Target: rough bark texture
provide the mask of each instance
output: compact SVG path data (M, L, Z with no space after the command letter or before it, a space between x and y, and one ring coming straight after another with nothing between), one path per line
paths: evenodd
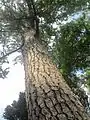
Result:
M26 96L28 111L28 119L31 120L89 120L88 116L86 114L82 105L81 104L72 92L71 90L65 82L62 76L56 67L52 62L48 54L45 50L44 46L40 44L41 43L32 36L34 36L34 32L32 31L30 31L25 34L25 44L22 51L24 62L26 85Z

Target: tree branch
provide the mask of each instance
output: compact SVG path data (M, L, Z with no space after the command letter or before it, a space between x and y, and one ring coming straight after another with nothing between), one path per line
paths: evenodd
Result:
M32 8L33 6L34 15L37 19L37 14L34 2L35 1L31 0Z
M29 11L29 15L33 14L31 12L31 5L30 0L26 0Z
M3 31L5 30L0 30L1 33L10 32L12 31L8 30L6 31L7 30ZM12 30L16 32L18 30Z
M32 8L33 6L34 17L35 25L36 33L35 37L38 38L39 38L39 18L37 17L37 13L34 2L35 1L31 0Z
M24 45L24 39L20 47L6 54L1 57L0 56L0 60L3 59L13 53L16 52L21 49Z

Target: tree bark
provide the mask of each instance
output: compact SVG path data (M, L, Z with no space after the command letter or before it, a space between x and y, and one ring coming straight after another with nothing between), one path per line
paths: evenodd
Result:
M89 120L88 116L87 115L84 110L84 108L71 90L66 83L59 71L53 63L51 59L48 54L47 50L45 50L45 48L34 36L34 32L35 31L31 30L27 32L26 32L24 36L25 38L25 42L22 52L24 62L25 76L26 95L26 99L28 110L28 120Z

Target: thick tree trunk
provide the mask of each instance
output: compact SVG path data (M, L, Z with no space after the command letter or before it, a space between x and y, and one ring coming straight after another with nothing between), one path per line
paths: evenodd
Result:
M41 45L39 41L34 38L34 32L31 30L25 34L25 44L22 51L24 63L26 84L26 98L28 110L28 119L31 120L89 120L88 116L86 114L82 105L81 104L72 92L71 90L65 82L65 81L60 73L56 67L52 62L48 54L43 45Z

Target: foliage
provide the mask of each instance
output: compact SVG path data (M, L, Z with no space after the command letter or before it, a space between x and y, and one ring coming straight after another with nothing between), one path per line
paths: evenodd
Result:
M90 93L90 67L87 67L85 70L84 74L82 76L83 81L84 79L84 83L85 87L87 87Z
M74 77L74 73L75 75L76 71L81 70L83 71L86 68L90 66L90 61L89 57L90 53L90 25L89 21L86 21L82 18L77 19L79 20L73 21L62 26L61 27L60 34L59 32L56 37L56 42L53 46L53 55L56 62L59 68L60 69L61 69L63 75L68 77L69 78ZM59 36L58 34L59 34L61 35ZM75 79L77 79L76 77Z
M7 106L5 109L5 111L3 115L4 118L8 120L28 120L28 115L26 106L25 93L20 92L18 101L16 101L14 100L12 104Z
M86 77L87 81L86 79L86 84L89 88L90 91L90 69L87 69L86 72Z

